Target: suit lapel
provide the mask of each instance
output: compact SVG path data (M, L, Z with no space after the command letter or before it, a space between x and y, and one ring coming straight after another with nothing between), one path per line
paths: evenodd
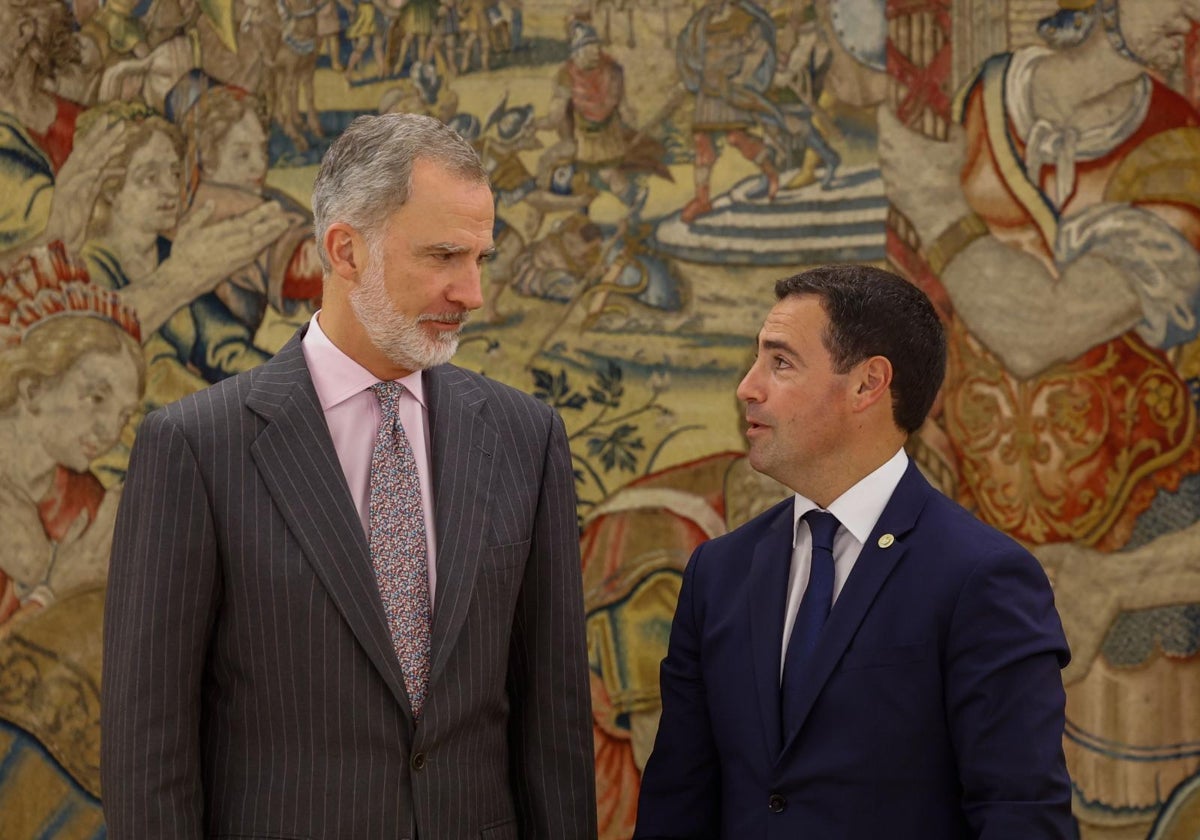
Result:
M251 445L251 453L274 501L313 569L360 644L410 718L411 712L401 669L390 638L371 563L368 543L348 488L300 346L304 328L258 370L246 403L268 423Z
M755 549L751 564L748 592L748 614L755 683L767 751L772 762L779 756L781 747L780 676L783 624L794 535L793 501L789 499L777 507L777 512Z
M436 536L436 585L433 614L430 685L434 685L445 664L467 616L481 560L486 550L489 489L492 481L497 432L482 416L486 406L486 397L471 377L455 367L446 365L431 369L425 373L432 446L432 475Z
M830 677L886 580L906 553L906 537L911 531L932 490L911 460L908 467L861 552L852 571L834 605L809 666L810 676L802 692L795 700L798 707L797 718L801 723L783 748L785 752L792 746L818 695ZM894 540L887 548L879 547L878 540L883 534L891 534Z

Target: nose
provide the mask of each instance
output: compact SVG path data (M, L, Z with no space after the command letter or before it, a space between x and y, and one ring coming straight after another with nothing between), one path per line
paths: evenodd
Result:
M160 202L165 202L169 200L175 200L177 203L179 196L180 184L176 178L170 174L163 174L158 177L156 186Z
M758 372L758 364L756 362L745 375L739 384L736 391L736 395L739 400L746 403L759 402L761 401L762 390L760 384Z
M254 172L260 174L260 177L265 176L269 167L269 161L265 145L260 148L256 147L250 154L250 164L253 168Z
M100 452L105 452L117 442L123 425L122 418L122 412L117 408L100 410L95 415L92 428L92 432Z
M477 263L470 263L464 271L463 276L455 281L447 290L447 300L469 311L478 309L483 305L482 286L482 267Z

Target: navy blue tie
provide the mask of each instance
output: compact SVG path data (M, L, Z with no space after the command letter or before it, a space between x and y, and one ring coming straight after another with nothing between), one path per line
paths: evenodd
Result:
M832 606L834 581L833 540L840 523L832 513L811 509L803 518L808 522L812 537L812 554L809 580L796 615L785 658L781 690L781 711L784 739L790 738L800 721L794 719L795 698L800 694L805 682L808 665Z

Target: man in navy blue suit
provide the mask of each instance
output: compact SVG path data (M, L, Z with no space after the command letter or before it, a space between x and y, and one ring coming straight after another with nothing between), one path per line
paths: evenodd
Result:
M663 711L655 745L643 777L635 838L739 840L966 840L1044 840L1075 837L1062 745L1065 697L1059 671L1070 658L1047 577L1031 553L932 489L902 449L908 436L923 424L945 374L945 333L928 298L905 280L881 269L842 265L810 270L777 283L777 301L759 334L757 359L737 391L745 409L750 464L794 490L795 495L731 533L699 546L686 569L661 676ZM979 423L996 422L981 405Z

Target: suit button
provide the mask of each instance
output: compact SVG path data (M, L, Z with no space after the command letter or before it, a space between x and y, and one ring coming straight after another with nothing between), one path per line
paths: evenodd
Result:
M410 762L411 770L420 771L426 767L427 757L425 753L421 752L417 752L412 755Z
M779 794L771 794L768 800L768 808L773 813L782 813L785 809L787 805L787 801L785 797Z

